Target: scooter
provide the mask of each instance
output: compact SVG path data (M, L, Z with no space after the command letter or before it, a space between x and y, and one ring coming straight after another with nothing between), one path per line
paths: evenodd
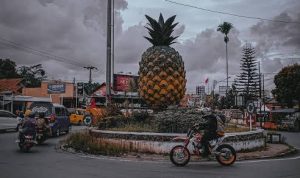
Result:
M201 153L203 153L203 149L201 143L202 134L199 131L192 127L188 132L186 137L177 137L172 140L175 141L183 141L184 145L177 145L172 148L169 155L170 155L170 159L173 164L177 166L184 166L189 163L191 155L191 154L188 148L188 146L192 143L193 153L198 156L201 157ZM224 144L223 141L226 137L227 136L219 136L217 139L210 141L209 146L209 155L211 156L215 156L216 160L222 165L227 166L231 165L235 162L236 158L236 153L235 149L231 146L227 144Z

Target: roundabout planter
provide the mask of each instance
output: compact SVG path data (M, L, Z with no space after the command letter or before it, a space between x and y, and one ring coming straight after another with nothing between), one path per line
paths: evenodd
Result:
M181 143L172 141L173 138L177 136L185 136L185 134L171 133L160 133L138 132L129 132L111 131L91 129L88 133L96 139L103 140L110 142L133 151L148 153L163 154L167 154L173 146L180 144ZM229 133L225 135L226 137L224 140L225 143L229 144L234 147L236 151L249 151L264 147L265 147L265 137L263 131L265 130L258 130L254 131L235 133Z

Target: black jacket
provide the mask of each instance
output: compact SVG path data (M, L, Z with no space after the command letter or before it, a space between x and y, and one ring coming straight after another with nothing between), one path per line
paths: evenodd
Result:
M216 134L217 128L217 120L216 116L212 115L207 115L203 117L206 121L205 126L206 133L207 132L211 134Z

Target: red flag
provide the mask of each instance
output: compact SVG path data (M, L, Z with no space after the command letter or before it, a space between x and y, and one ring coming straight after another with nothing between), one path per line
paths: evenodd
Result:
M206 85L208 83L209 79L210 78L206 78L205 83Z
M94 98L91 99L90 107L92 108L96 108L96 103Z

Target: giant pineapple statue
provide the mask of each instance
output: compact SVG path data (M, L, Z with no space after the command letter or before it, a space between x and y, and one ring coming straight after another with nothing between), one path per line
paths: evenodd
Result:
M145 100L148 105L155 108L159 108L166 107L170 105L178 104L184 96L186 89L186 84L184 64L181 55L173 48L169 46L174 43L174 40L178 37L173 37L172 34L174 28L178 23L173 23L176 16L171 17L165 21L161 13L157 21L146 15L146 17L149 22L146 27L150 36L151 37L145 37L153 46L149 48L143 53L142 58L139 64L139 78L138 82L139 88L139 93L141 97Z

